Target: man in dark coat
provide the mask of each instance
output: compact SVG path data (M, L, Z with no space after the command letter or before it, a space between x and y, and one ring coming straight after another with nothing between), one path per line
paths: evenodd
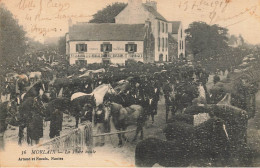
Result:
M213 78L214 85L221 80L220 79L220 78L218 74L216 73L214 77Z
M51 118L50 123L50 130L49 137L52 138L57 137L55 136L60 136L60 132L62 131L63 113L62 111L56 108L55 108L54 112L51 113L51 117L49 118Z
M167 80L163 85L163 91L165 99L166 113L166 122L168 119L168 115L170 107L171 102L170 99L170 92L172 92L172 89L171 89L169 80Z
M29 135L27 135L30 139L31 140L27 139L28 141L26 142L33 144L33 140L32 142L33 139L37 145L39 143L39 139L43 137L43 118L42 109L39 96L38 98L33 98L33 102L31 108L30 106L30 111L27 111L27 134Z

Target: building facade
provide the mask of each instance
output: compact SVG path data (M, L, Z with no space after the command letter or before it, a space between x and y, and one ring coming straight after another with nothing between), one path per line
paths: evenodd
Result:
M168 61L168 23L166 19L160 14L157 11L157 3L152 1L153 2L147 2L143 4L141 0L128 0L128 4L124 10L115 17L115 23L118 24L142 24L146 22L146 21L150 21L151 23L151 30L155 40L154 55L153 59L152 57L152 62L159 62Z
M182 58L186 57L185 49L186 51L185 37L183 27L181 22L179 21L172 21L170 22L169 23L169 36L170 36L175 40L177 41L177 46L178 44L177 50L177 54L176 52L177 58L184 57ZM171 43L170 41L169 43Z
M147 0L146 3L142 3L142 0L128 0L128 4L115 18L115 23L94 24L86 23L79 23L75 25L70 25L69 32L66 36L67 42L67 48L66 46L67 53L70 57L70 64L75 64L79 62L84 63L102 63L106 62L123 64L128 59L134 59L145 63L162 62L172 61L172 53L176 53L178 59L181 55L185 58L185 38L181 22L168 22L157 10L157 2ZM177 51L169 51L169 37L175 39L178 44ZM134 51L130 51L128 47L131 43L136 47ZM101 46L107 46L109 43L110 51L104 51Z
M85 64L102 63L106 64L110 63L119 64L125 64L126 60L131 59L142 62L148 62L149 58L147 57L149 53L147 52L150 50L149 46L151 46L152 40L150 39L151 33L149 33L149 23L145 24L135 24L131 25L127 24L112 24L106 23L102 24L84 23L79 23L74 25L69 28L69 32L66 36L66 54L69 55L70 64Z

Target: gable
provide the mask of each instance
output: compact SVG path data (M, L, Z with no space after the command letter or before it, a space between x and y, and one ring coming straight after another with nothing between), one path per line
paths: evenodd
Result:
M141 5L136 7L128 5L124 8L124 10L119 13L115 18L116 23L122 23L135 24L139 24L144 23L147 19L152 17L153 18L167 22L167 20L158 12L153 7L143 4Z
M170 22L172 29L171 30L172 32L170 33L174 34L178 34L180 26L181 26L181 22L179 21L174 21Z

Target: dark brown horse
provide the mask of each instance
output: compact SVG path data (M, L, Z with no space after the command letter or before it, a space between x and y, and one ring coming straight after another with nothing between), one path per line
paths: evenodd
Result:
M36 143L38 143L40 138L44 137L43 136L43 116L44 116L43 112L43 108L44 108L42 100L38 97L29 97L31 98L27 98L24 102L23 101L19 107L19 142L17 143L21 144L22 143L23 133L24 128L27 128L27 143L32 145L32 140L35 140Z

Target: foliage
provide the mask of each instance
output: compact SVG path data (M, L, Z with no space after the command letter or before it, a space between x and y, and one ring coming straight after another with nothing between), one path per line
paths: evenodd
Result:
M66 55L66 40L65 36L64 36L60 38L58 42L58 50L61 55Z
M185 30L186 36L186 42L187 44L190 48L192 52L195 57L195 59L199 60L210 59L207 55L203 54L201 54L208 51L213 52L217 52L222 50L228 48L228 41L227 34L228 30L225 28L220 27L217 25L209 25L203 22L193 22L193 23L189 25L189 28Z
M237 68L241 64L244 57L252 52L252 47L250 48L244 41L243 37L240 35L237 37L233 35L229 36L228 33L228 29L220 27L217 25L209 25L203 22L194 22L188 26L190 27L185 31L187 35L186 38L187 48L194 56L194 60L198 62L205 67L208 71L214 72L218 69L223 71L227 70L232 71L230 70ZM241 43L236 47L229 47L237 42Z
M114 18L125 8L127 4L123 3L118 3L118 2L111 5L108 5L107 7L103 9L98 11L97 13L93 15L93 19L89 21L91 22L89 23L115 23L115 19Z
M18 61L19 57L23 55L25 53L26 47L26 43L25 32L23 29L14 18L11 12L6 9L2 4L0 7L0 65L2 70L0 73L3 74L7 72L5 70L15 66Z

